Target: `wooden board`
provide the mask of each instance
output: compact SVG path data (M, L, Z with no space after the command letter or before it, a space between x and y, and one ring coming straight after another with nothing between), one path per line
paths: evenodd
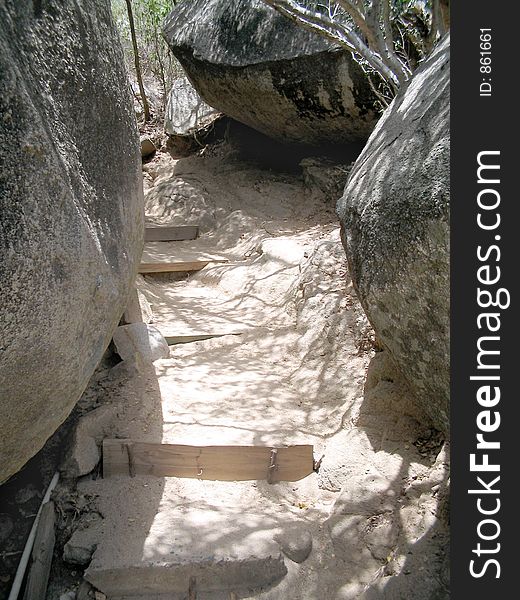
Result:
M164 336L168 344L168 345L172 345L202 341L209 339L221 337L228 335L235 335L233 336L241 335L242 332L231 332L227 333L202 334L184 335L166 335Z
M229 261L226 257L215 253L202 251L195 246L183 246L170 242L147 242L144 246L139 272L144 273L179 272L183 272L196 271L200 270L212 262L219 263L224 263Z
M56 520L54 503L50 501L43 505L39 520L32 553L32 561L26 585L24 596L24 600L45 600L55 543L55 526Z
M197 238L199 233L199 226L147 226L145 229L145 242L162 241L174 241L193 240Z
M104 439L103 444L103 468L104 478L116 475L153 475L161 477L177 477L227 481L266 480L270 482L283 481L299 481L313 472L313 445L298 445L285 447L239 446L197 446L151 443L120 439Z
M210 260L203 260L201 261L189 261L167 262L166 261L160 262L149 262L147 263L143 262L140 264L138 272L146 274L147 273L178 272L188 272L201 270L211 262Z

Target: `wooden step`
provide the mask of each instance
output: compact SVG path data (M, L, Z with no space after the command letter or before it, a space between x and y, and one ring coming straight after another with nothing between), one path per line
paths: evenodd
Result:
M232 335L236 336L242 334L242 332L226 332L222 333L202 334L196 334L188 335L190 334L170 335L163 335L169 345L174 345L194 342L207 340L209 339L223 337L227 335Z
M197 271L202 269L210 263L224 263L229 261L225 256L216 254L203 252L199 252L195 249L178 245L174 242L149 242L145 244L141 261L139 268L139 273L183 272Z
M222 261L198 260L200 261L183 261L169 262L165 261L155 262L142 262L139 266L138 272L142 274L174 272L190 272L197 271L202 269L212 262L226 262Z
M125 493L131 500L131 505L120 521L110 516L104 527L111 533L102 537L85 575L86 579L109 598L130 598L138 600L190 598L189 591L196 592L196 598L239 598L250 597L250 590L264 589L277 584L287 573L284 557L274 537L290 530L292 514L283 514L283 520L275 520L259 508L241 505L228 507L214 506L203 500L187 504L161 503L149 490L154 487L149 478L136 478L125 482ZM139 512L133 507L140 499ZM111 487L121 486L121 482L116 481ZM142 523L146 524L147 530L143 531ZM148 503L144 502L148 490Z
M270 482L285 481L297 481L311 474L314 468L312 445L297 445L284 447L240 446L194 446L174 444L162 444L120 439L104 439L103 444L103 474L105 478L116 475L154 475L160 477L182 477L209 480L231 481L266 480Z
M145 227L145 242L164 241L174 241L193 240L197 238L199 234L199 227L190 225L186 226L152 226L150 225Z

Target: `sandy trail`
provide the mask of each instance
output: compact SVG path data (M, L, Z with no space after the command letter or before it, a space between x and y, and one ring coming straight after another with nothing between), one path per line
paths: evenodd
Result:
M340 277L346 272L336 221L330 207L323 198L313 199L297 177L274 175L274 184L270 190L260 177L273 177L273 173L263 173L250 166L250 174L232 169L233 178L220 161L208 160L205 183L199 183L200 196L190 186L191 200L203 198L202 207L216 217L214 227L194 241L164 244L173 257L187 252L207 254L215 247L231 261L227 264L209 265L200 272L177 281L175 277L146 276L139 279L139 288L151 304L155 325L167 336L181 335L242 333L205 342L171 347L171 358L155 363L162 397L163 441L172 443L273 444L313 443L318 453L324 450L325 440L341 427L341 421L357 394L361 395L365 361L352 359L356 349L352 335L344 341L341 356L324 344L320 357L315 357L310 343L301 342L305 335L320 338L325 324L339 307L348 283ZM313 323L302 323L301 305L308 301L304 274L315 262L324 270L315 299L323 304L324 312L313 317ZM156 184L148 194L147 206L149 213L160 214L165 199L156 192L156 187L172 189L160 168ZM334 335L343 336L345 327ZM179 178L175 167L172 178ZM250 181L256 181L252 193Z
M138 287L152 307L154 325L166 335L239 333L170 347L170 357L126 371L107 388L116 416L109 435L145 441L192 444L267 445L313 444L316 459L324 456L321 470L297 482L216 482L174 478L122 477L83 482L82 491L97 496L101 515L97 547L86 577L111 598L173 599L186 597L190 572L199 581L198 598L229 600L231 591L239 598L317 600L358 597L381 569L400 536L384 521L374 523L364 507L367 501L378 507L381 498L398 498L397 488L413 478L430 477L432 462L423 461L410 445L420 429L413 417L389 416L393 403L410 412L402 391L387 384L388 403L374 432L364 382L372 352L367 344L369 328L351 287L334 211L334 199L307 187L299 175L274 173L228 156L176 160L164 156L146 167L154 182L145 195L148 222L201 226L201 237L194 241L168 244L172 252L222 253L230 263L212 264L192 275L147 275L138 277ZM301 565L279 551L294 535L301 545L312 539L312 553ZM357 482L358 494L347 513L335 513L341 488L353 477ZM359 542L376 527L382 542L374 551L373 542ZM424 533L432 524L427 520L414 523ZM368 429L356 429L356 423L364 418Z

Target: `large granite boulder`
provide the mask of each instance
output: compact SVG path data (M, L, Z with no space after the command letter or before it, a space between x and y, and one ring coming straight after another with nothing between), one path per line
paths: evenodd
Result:
M83 391L108 344L124 308L142 249L143 229L141 163L138 135L121 47L113 24L109 0L48 0L44 2L0 2L0 314L0 482L19 470L66 418Z
M350 174L344 193L338 204L338 212L342 225L343 238L354 283L361 302L381 342L389 350L417 397L417 401L441 431L447 432L449 425L449 287L450 103L449 35L439 45L435 52L417 71L407 88L399 93L382 117Z
M221 115L221 113L203 101L186 77L180 77L175 80L169 93L165 114L165 132L170 135L190 137L211 126Z
M378 117L374 105L375 99L366 76L349 52L339 49L324 38L300 27L259 0L193 0L176 6L165 22L164 35L172 51L180 61L196 90L208 104L229 116L280 141L302 144L340 144L366 141Z

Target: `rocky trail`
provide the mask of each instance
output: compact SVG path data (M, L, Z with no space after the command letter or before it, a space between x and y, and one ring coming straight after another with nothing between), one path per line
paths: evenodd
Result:
M426 481L445 486L444 453L436 460L439 444L422 454L413 443L430 433L416 421L404 387L380 352L373 360L373 335L352 290L334 211L333 193L318 186L309 167L302 173L278 173L238 158L225 146L213 155L174 160L164 153L145 166L147 224L198 225L201 233L196 240L154 243L162 257L218 255L223 262L212 262L197 272L138 275L137 286L143 318L174 342L210 335L208 339L170 345L167 354L152 363L146 351L128 356L114 368L97 373L93 387L98 407L84 416L77 429L88 435L76 435L76 466L86 458L89 439L115 438L160 444L279 447L311 443L319 469L300 480L268 483L267 477L252 481L214 481L127 473L103 478L90 474L78 481L77 492L93 504L64 548L67 561L88 565L84 578L113 599L207 598L324 599L356 597L409 557L396 551L411 532L417 537L428 531L435 519L436 501L421 497ZM392 513L410 509L417 516L399 525ZM324 165L344 176L344 167ZM372 358L370 384L364 382ZM382 419L373 414L385 405Z
M128 52L119 35L127 31L108 0L0 4L0 116L0 423L0 597L12 600L391 600L445 600L449 595L449 300L450 38L446 33L424 61L410 54L410 74L382 115L374 83L349 51L301 27L260 0L196 0L178 3L154 25L177 61L168 77L177 80L169 93L162 77L167 108L153 108L149 122L136 108L146 91L132 92L127 73ZM129 1L118 8L132 20ZM140 44L132 40L136 69Z

